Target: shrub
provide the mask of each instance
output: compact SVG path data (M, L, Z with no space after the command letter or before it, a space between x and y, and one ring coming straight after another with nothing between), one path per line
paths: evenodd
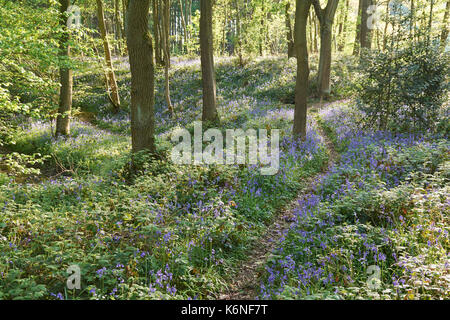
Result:
M390 128L400 130L415 131L419 129L434 130L439 119L439 113L448 89L446 78L448 71L448 54L440 52L439 48L423 43L416 43L397 50L393 50L386 52L369 52L364 55L361 65L362 71L358 101L359 108L366 113L367 117L366 123L372 125L378 125L380 129Z

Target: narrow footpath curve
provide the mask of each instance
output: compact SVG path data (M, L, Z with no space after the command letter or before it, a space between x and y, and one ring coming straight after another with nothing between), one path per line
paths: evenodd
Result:
M259 279L264 271L263 267L271 253L275 250L281 239L289 229L294 217L295 210L301 200L309 196L314 190L319 177L324 174L336 163L338 156L331 141L319 126L319 133L323 138L325 142L329 156L327 170L310 177L306 181L306 187L301 190L301 194L281 211L266 234L258 240L248 258L241 266L241 271L234 277L234 281L230 284L228 290L218 296L218 299L225 300L248 300L255 299L258 294L259 284Z

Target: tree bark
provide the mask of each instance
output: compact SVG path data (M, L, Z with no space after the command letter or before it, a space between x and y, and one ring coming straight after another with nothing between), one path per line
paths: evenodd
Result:
M60 0L60 25L63 30L63 33L59 41L60 49L59 53L61 66L60 67L60 82L61 86L60 89L58 115L56 121L56 130L55 135L57 136L70 134L70 116L72 105L72 99L73 77L72 70L67 65L63 65L69 63L70 55L71 51L69 43L70 38L67 26L67 20L66 13L70 5L70 0Z
M126 43L127 37L127 20L128 2L129 4L130 0L122 0L122 6L123 24L123 28L122 33L123 39Z
M126 36L127 30L126 32L127 24L127 11L129 0L122 0L123 18L123 28L122 33L123 39L125 43L125 50L123 51L123 55L126 56L128 54L126 44Z
M290 6L290 2L287 2L285 8L285 18L287 30L288 50L288 58L295 57L296 57L295 51L295 47L293 33L291 23L290 12L289 14Z
M239 5L240 4L239 1L241 0L235 0L236 12L236 27L237 37L238 47L237 49L239 61L239 65L242 66L244 65L243 59L242 46L241 23L241 17L240 19L241 13L241 9Z
M155 152L154 135L154 75L153 48L151 35L148 29L148 17L150 0L130 0L128 5L127 16L128 25L127 28L127 42L128 46L131 75L131 122L132 150L134 153L144 150Z
M312 13L314 24L314 53L317 53L319 49L318 48L318 32L319 34L318 27L317 18L314 13L313 15Z
M122 37L122 24L120 14L120 2L119 0L115 0L114 3L114 13L115 39L117 40L120 40ZM118 51L121 52L121 46L120 41L119 41L118 42Z
M200 37L201 59L202 78L203 96L203 106L202 121L211 121L213 122L218 121L218 116L216 106L216 85L214 65L213 50L212 18L212 0L200 0L201 5L200 28Z
M361 16L363 1L365 0L359 0L358 10L357 14L357 18L356 33L355 38L353 51L353 55L357 56L359 54L360 48L360 43L361 23Z
M343 20L340 27L340 37L338 47L338 51L342 52L344 50L346 43L347 29L348 25L347 22L349 10L349 6L350 2L349 0L346 0L346 2Z
M387 46L388 36L388 27L390 22L389 9L390 11L389 2L387 2L386 5L385 19L385 24L383 34L383 50L386 50ZM412 3L413 5L413 2ZM412 39L413 41L413 38Z
M107 37L107 33L105 21L103 5L102 0L96 0L97 4L97 14L99 23L99 27L101 34L103 42L105 58L107 79L107 85L111 93L108 92L111 104L112 104L115 112L119 111L120 105L120 98L116 78L113 67L110 48L109 43Z
M361 48L370 49L371 47L371 32L368 25L368 20L369 16L367 11L369 7L372 3L372 0L364 0L362 1L361 14L361 18L360 39L360 46Z
M412 42L414 40L415 26L415 10L416 12L415 4L414 0L410 0L410 37ZM389 6L389 5L390 4L386 5Z
M222 28L222 43L221 47L222 51L221 52L223 57L225 55L226 47L226 31L228 23L228 22L227 3L225 1L224 6L224 22Z
M163 11L162 16L163 20L163 49L164 57L165 65L164 63L165 79L165 98L167 105L168 109L173 116L174 112L170 96L169 70L170 66L170 41L169 37L170 25L170 0L163 0Z
M159 0L152 0L153 22L153 32L155 40L154 39L155 45L155 58L156 64L161 65L163 65L163 58L161 52L161 43L162 41L160 35L161 35L160 30L160 11L161 9Z
M444 14L442 30L441 35L441 48L444 50L447 44L448 35L449 35L448 21L450 13L450 0L448 0L446 4L446 9Z
M261 11L261 17L260 22L261 30L259 38L259 55L262 56L263 56L264 52L263 54L264 49L263 47L265 43L265 33L266 35L265 28L265 21L267 18L265 15L265 0L260 0L262 1L261 6L262 4Z
M435 0L430 0L430 9L428 25L427 40L428 47L431 43L432 28L433 18L433 12L434 8Z
M187 38L187 25L185 15L183 11L183 7L182 0L179 0L179 3L181 15L181 20L183 28L184 43L186 50L186 51L189 55L188 47Z
M332 50L332 31L333 23L339 0L328 0L327 5L324 9L322 9L318 0L313 1L314 8L320 24L320 37L321 39L320 54L318 76L318 94L320 98L325 98L329 96L330 92L330 78L331 72Z
M294 114L293 135L294 139L300 138L305 139L306 135L307 105L309 73L309 66L307 44L307 21L311 4L311 0L296 0L295 27L295 48L297 55L297 73L295 93L295 109Z

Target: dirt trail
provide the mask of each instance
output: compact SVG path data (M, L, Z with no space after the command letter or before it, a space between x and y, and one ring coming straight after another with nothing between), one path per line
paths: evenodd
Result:
M218 299L229 300L249 300L254 299L258 296L259 280L264 271L264 266L268 258L280 242L281 238L285 235L294 219L294 213L299 201L309 196L314 190L319 177L328 171L338 159L338 155L331 141L320 127L319 132L324 139L329 155L327 169L320 173L306 179L305 184L306 187L302 189L298 197L280 211L268 231L254 246L251 253L248 258L241 266L241 271L234 277L234 281L230 284L228 290L218 296ZM312 108L320 107L315 105Z

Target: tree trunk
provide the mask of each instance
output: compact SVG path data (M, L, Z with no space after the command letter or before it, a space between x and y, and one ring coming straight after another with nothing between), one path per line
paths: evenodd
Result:
M317 18L313 13L314 28L314 53L317 53L318 51L318 32L319 34L318 27Z
M184 15L182 0L179 0L180 11L181 15L181 20L183 29L184 43L186 50L187 53L189 53L188 51L187 34L187 24L185 14Z
M450 13L450 0L448 0L446 4L446 8L443 20L443 23L441 35L441 41L440 41L442 50L443 48L444 50L447 44L448 35L449 35L448 21Z
M170 0L164 0L163 3L163 15L162 13L163 21L163 49L164 57L165 65L164 63L165 77L165 98L167 105L168 109L173 116L174 112L170 96L169 70L170 66L170 41L169 37L170 25Z
M313 18L314 16L314 12L313 14L311 10L308 16L309 26L309 39L308 43L309 47L309 53L310 53L314 52L314 46L313 48L314 38L314 29L313 31L314 25Z
M224 22L222 28L222 46L221 51L223 57L225 55L226 47L226 32L228 21L227 4L225 1L224 6Z
M148 29L148 17L150 0L130 0L128 5L127 18L128 23L127 30L127 39L131 76L131 122L132 150L134 153L142 150L155 151L154 138L154 75L153 48L151 35Z
M390 8L389 6L389 2L387 2L386 5L385 20L386 18L385 23L383 34L383 50L386 50L387 46L388 34L388 28L390 20L389 12Z
M296 0L295 27L295 48L297 55L297 73L295 93L295 109L294 113L293 136L295 139L299 138L306 139L307 104L308 92L309 70L307 43L307 21L311 4L311 0Z
M263 47L265 44L265 33L266 35L265 28L265 21L267 18L265 15L265 0L262 0L261 6L262 4L261 11L261 17L260 21L261 31L259 37L259 55L262 56L263 56L264 52L263 54L264 49Z
M318 92L319 98L327 98L330 93L330 79L331 71L332 49L332 25L328 23L321 23L321 38L320 53L318 75Z
M163 59L161 53L161 49L160 30L160 4L159 0L154 0L152 1L153 21L153 32L155 40L155 58L156 64L161 65L163 65Z
M356 32L354 44L353 53L355 56L359 54L360 44L361 23L361 16L363 1L365 0L359 0L358 10L357 15L357 19Z
M126 43L127 42L126 38L127 30L126 32L127 24L127 12L129 0L122 0L122 5L123 13L122 11L123 19L123 27L122 34L125 45L125 51L124 49L123 54L125 57L128 53Z
M360 46L361 48L370 49L371 47L371 32L368 25L368 20L369 16L367 11L369 7L372 3L372 0L363 0L363 3L361 9L361 18L360 39Z
M291 24L291 20L289 11L290 7L290 2L287 2L285 8L285 18L287 31L288 49L288 58L294 57L296 56L295 51L295 47L293 33Z
M192 1L190 0L186 0L185 3L185 7L186 13L185 11L186 20L186 24L189 25L190 25L191 21L192 9ZM188 40L192 39L191 38L191 35L189 29L188 31Z
M412 42L414 40L415 26L415 13L416 9L415 8L415 4L414 0L410 0L410 38ZM389 5L388 6L389 8Z
M350 2L349 0L346 0L344 15L343 20L340 27L340 38L338 46L338 51L342 52L344 50L346 43L347 33L347 29L348 25L347 22L349 10L349 6Z
M115 74L113 68L111 53L107 36L107 34L104 13L102 0L96 0L97 4L97 13L99 25L100 30L103 42L105 58L106 65L107 83L108 88L111 92L110 95L108 91L110 101L113 106L115 112L118 112L120 107L120 97Z
M69 67L64 65L69 63L70 56L69 33L67 26L67 20L66 13L70 4L70 0L60 0L60 23L61 27L64 31L60 39L60 63L62 64L60 67L60 82L61 86L60 89L58 115L56 121L56 130L55 135L57 136L70 134L70 116L72 105L72 98L73 76L72 71Z
M332 49L332 31L333 23L339 0L328 0L327 5L324 9L322 9L318 0L313 1L315 11L319 21L320 25L321 44L320 49L320 54L318 76L318 94L320 98L327 98L330 93L330 79L331 71Z
M427 40L428 47L431 43L432 30L433 16L433 12L434 8L435 0L430 0L430 9L428 25Z
M114 13L115 39L117 40L118 44L115 48L119 53L119 55L122 50L121 49L121 45L120 40L122 37L122 26L120 14L120 2L119 0L115 0L114 3Z
M241 27L241 20L240 18L241 14L241 10L239 5L239 1L241 0L235 0L235 4L237 13L236 17L236 26L237 32L238 46L237 50L239 59L239 65L242 66L244 65L243 61L242 46Z
M212 0L200 0L201 4L200 29L201 66L202 72L203 102L203 106L202 121L211 121L213 122L218 121L218 116L216 106L216 85L214 65L213 50L212 16Z

